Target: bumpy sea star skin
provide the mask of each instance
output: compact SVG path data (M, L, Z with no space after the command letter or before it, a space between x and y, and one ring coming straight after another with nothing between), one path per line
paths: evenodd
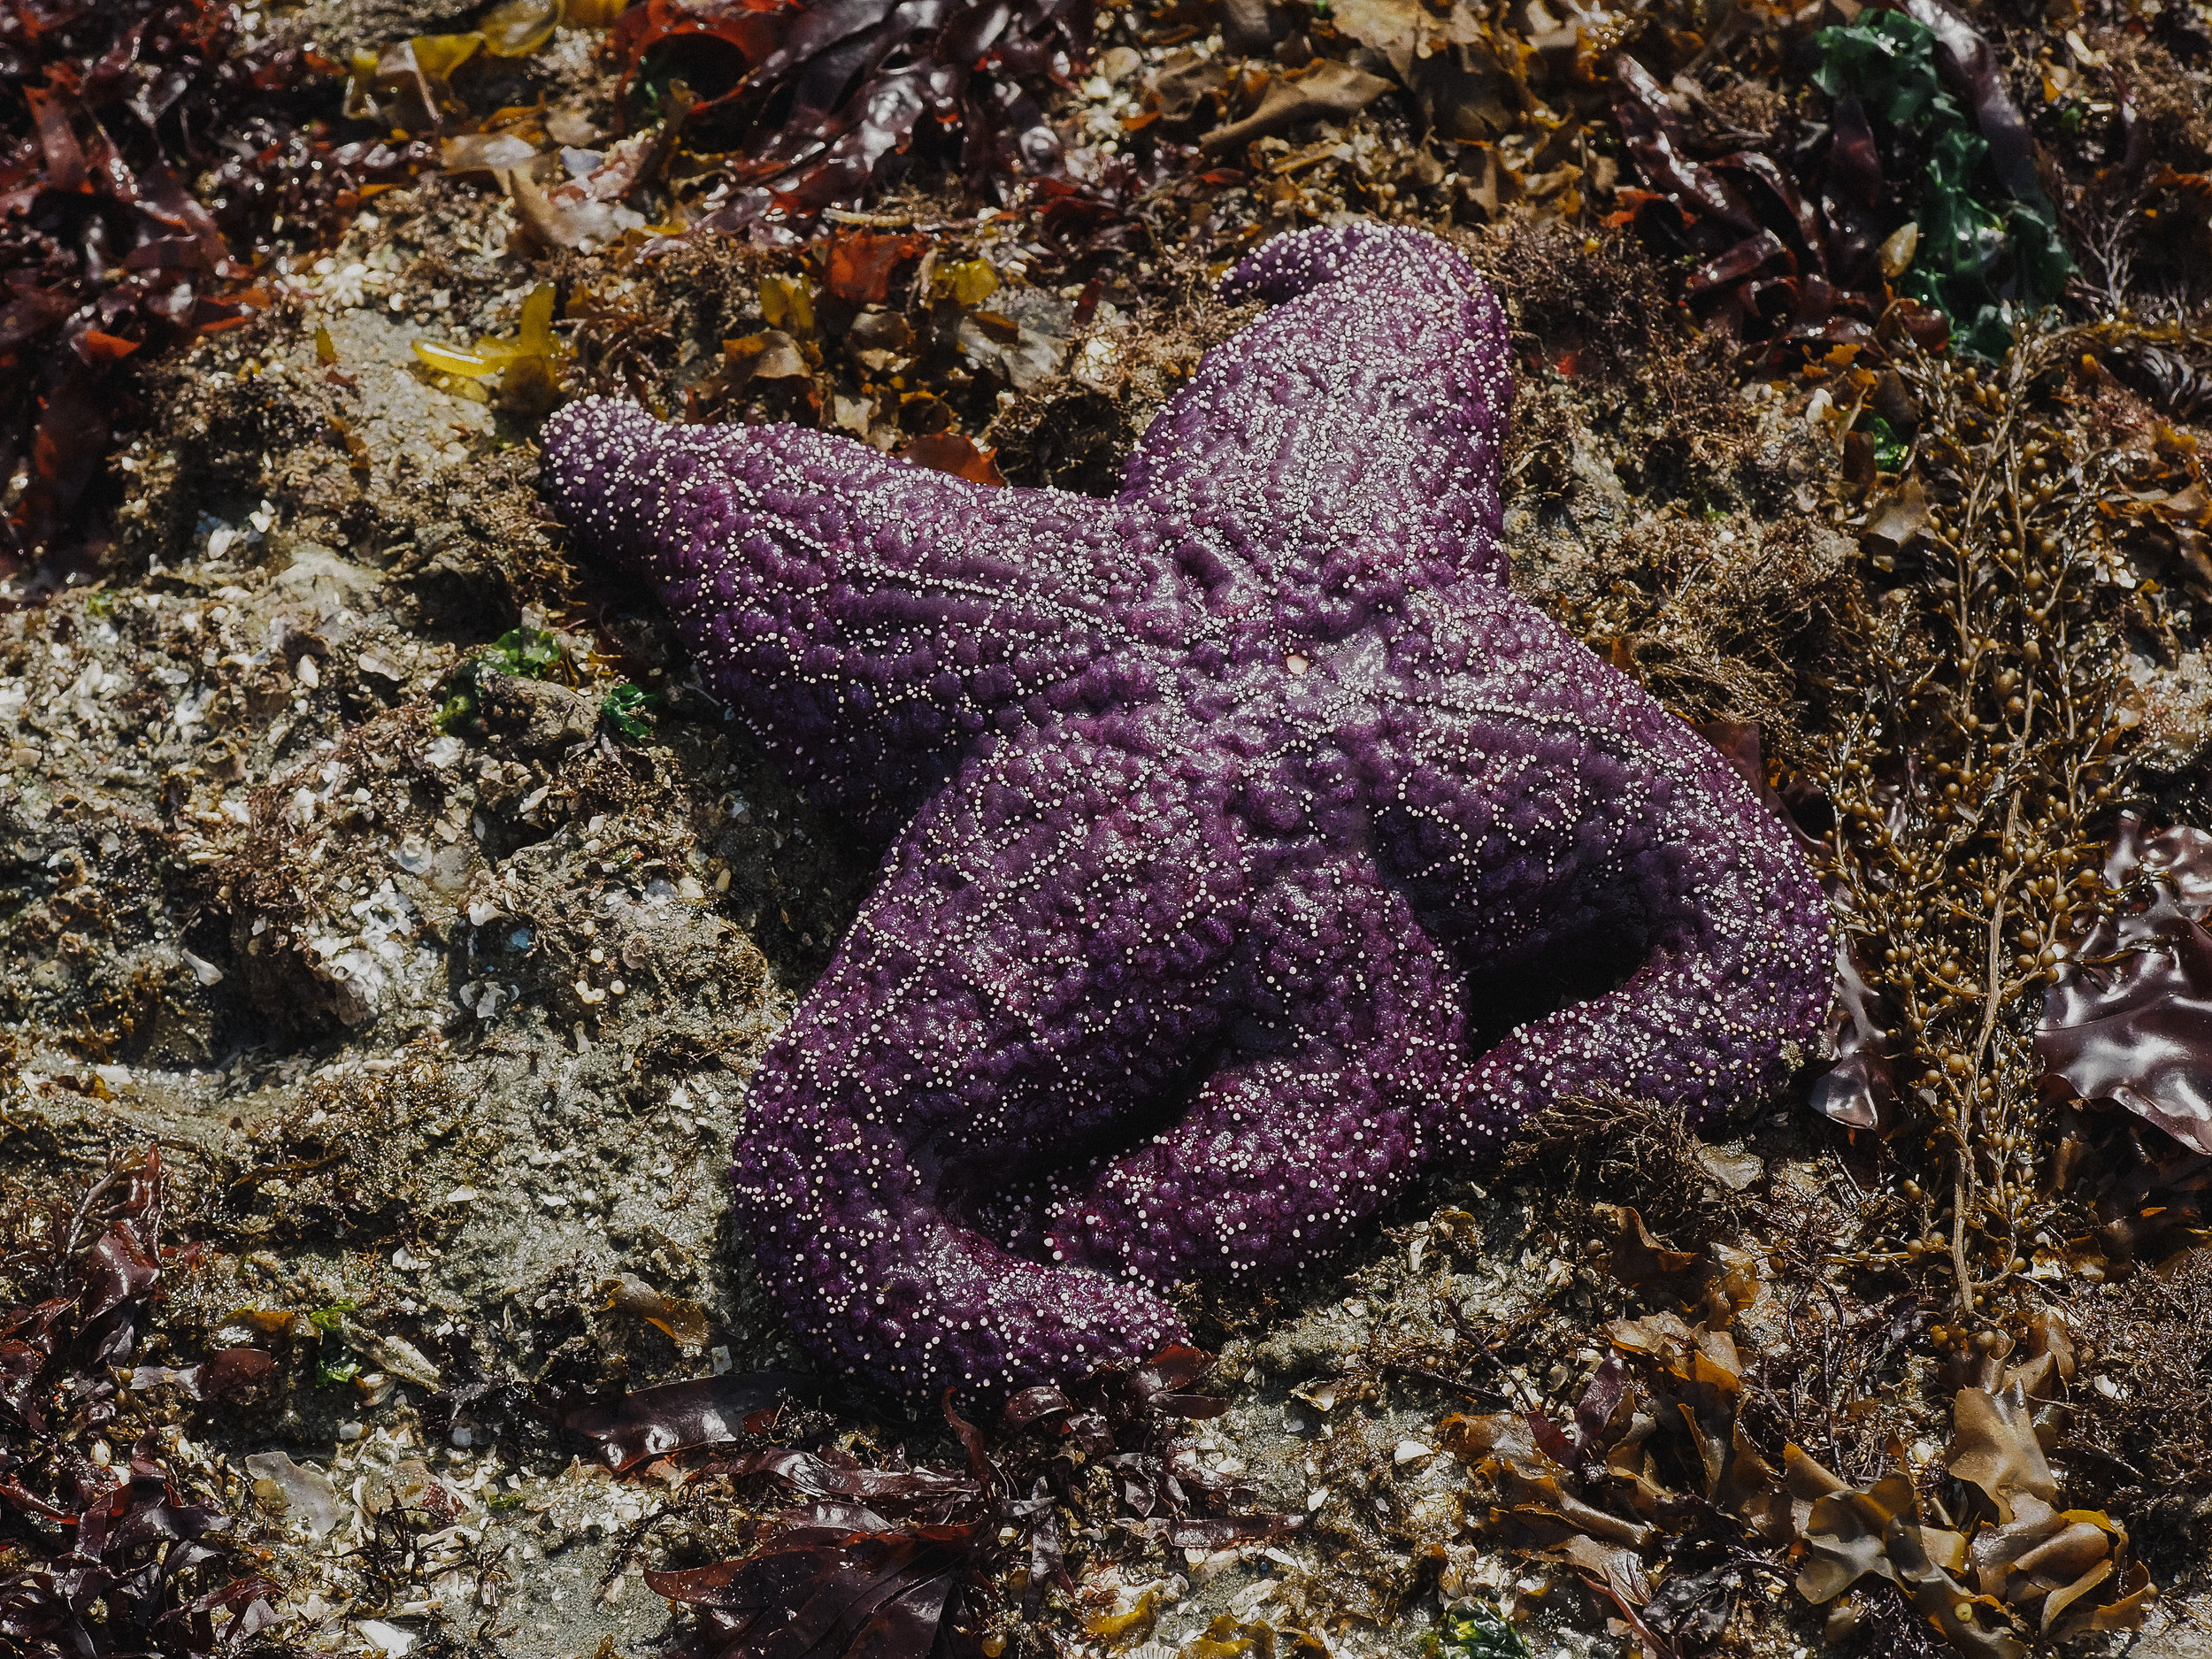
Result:
M802 429L663 426L635 409L595 399L564 410L545 434L551 495L583 544L652 583L713 684L818 795L896 833L877 890L757 1073L732 1175L738 1211L774 1294L812 1352L921 1402L949 1386L975 1402L1152 1351L1182 1333L1160 1288L1186 1277L1283 1274L1332 1249L1433 1160L1482 1162L1524 1117L1556 1098L1610 1089L1662 1100L1699 1120L1772 1086L1825 1013L1831 951L1823 896L1782 831L1706 741L1506 589L1498 453L1511 390L1497 302L1457 254L1420 233L1358 226L1282 237L1243 262L1225 289L1277 307L1213 354L1152 426L1113 501L967 484Z

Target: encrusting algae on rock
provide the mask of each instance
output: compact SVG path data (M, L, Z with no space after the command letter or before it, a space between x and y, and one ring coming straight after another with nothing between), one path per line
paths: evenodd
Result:
M1183 1333L1161 1289L1186 1277L1279 1276L1333 1249L1432 1161L1487 1162L1515 1125L1555 1097L1621 1089L1703 1119L1773 1085L1825 1012L1832 947L1826 904L1798 852L1724 759L1508 589L1499 535L1498 455L1511 390L1497 302L1459 256L1426 234L1363 226L1283 237L1236 267L1224 290L1278 309L1210 356L1139 446L1114 501L973 486L798 428L664 427L634 408L594 399L563 411L545 434L551 496L586 548L650 580L719 690L815 795L895 835L879 887L761 1069L732 1172L739 1216L779 1302L813 1353L914 1400L990 1397L1148 1353Z

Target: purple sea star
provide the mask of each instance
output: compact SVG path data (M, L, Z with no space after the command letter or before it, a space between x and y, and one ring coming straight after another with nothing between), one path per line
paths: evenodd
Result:
M1507 589L1497 487L1510 384L1498 303L1460 256L1425 234L1361 225L1280 237L1240 265L1224 291L1277 307L1215 352L1151 426L1114 501L969 484L806 429L662 426L633 407L592 399L565 409L544 435L552 497L583 546L649 580L717 688L817 795L895 833L877 889L757 1075L732 1173L738 1216L775 1298L812 1353L920 1403L949 1386L976 1401L1154 1351L1182 1333L1161 1288L1187 1277L1284 1274L1335 1248L1433 1160L1486 1161L1517 1122L1554 1099L1610 1089L1655 1099L1701 1120L1776 1083L1825 1013L1832 951L1824 899L1786 835L1710 745Z

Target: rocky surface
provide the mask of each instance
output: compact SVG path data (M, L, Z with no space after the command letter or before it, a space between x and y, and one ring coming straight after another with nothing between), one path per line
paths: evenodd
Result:
M541 283L589 302L561 319L548 377L698 388L723 372L725 340L773 331L763 279L801 269L797 255L535 251L505 197L472 180L440 179L376 197L336 247L277 275L266 313L145 373L143 434L118 457L126 502L106 576L0 623L0 1164L11 1204L42 1203L149 1141L167 1159L175 1235L196 1240L95 1461L150 1429L179 1470L230 1505L282 1594L272 1637L334 1654L482 1651L545 1659L648 1651L672 1618L642 1571L738 1554L765 1499L663 1463L613 1476L546 1402L802 1363L728 1232L724 1168L757 1063L856 913L880 851L856 826L810 807L699 678L658 616L572 564L536 492L538 401L440 373L416 347L521 332ZM1173 1654L1227 1626L1323 1630L1339 1655L1413 1655L1450 1605L1478 1595L1517 1617L1546 1657L1634 1651L1567 1566L1513 1562L1477 1528L1485 1500L1441 1431L1450 1413L1540 1408L1564 1423L1602 1360L1607 1320L1646 1305L1619 1278L1619 1230L1587 1210L1578 1152L1553 1148L1479 1186L1448 1174L1420 1184L1348 1252L1267 1293L1173 1292L1227 1402L1166 1455L1250 1509L1305 1517L1282 1538L1174 1548L1086 1521L1042 1616L1068 1651ZM1801 398L1734 378L1671 334L1596 373L1554 370L1529 344L1622 286L1615 242L1502 233L1463 238L1511 305L1524 369L1504 506L1517 588L1694 718L1760 721L1787 754L1801 708L1792 674L1825 649L1826 602L1855 550L1825 509L1835 444ZM940 258L988 265L994 320L947 326L963 418L1023 480L1102 490L1158 404L1240 318L1150 260L1078 326L1083 295L1033 284L1017 231L980 224ZM1788 1237L1835 1238L1860 1196L1826 1130L1781 1099L1621 1185L1664 1196L1677 1240L1722 1237L1755 1200ZM791 1428L870 1460L961 1457L941 1425L835 1393ZM273 1380L241 1403L196 1402L163 1372L231 1346L269 1353ZM1742 1611L1747 1653L1815 1651L1824 1615L1777 1589ZM396 37L427 11L334 6L333 42ZM604 95L572 39L547 72L561 99ZM1886 1390L1949 1398L1919 1356L1884 1371ZM838 349L876 351L897 311L874 305ZM1370 120L1328 165L1364 167L1388 145ZM1126 65L1094 99L1107 130L1133 107ZM729 412L772 413L786 383L763 374ZM2193 1652L2166 1613L2136 1652ZM838 399L826 414L889 446L869 411ZM1777 1361L1810 1376L1825 1354L1775 1337Z

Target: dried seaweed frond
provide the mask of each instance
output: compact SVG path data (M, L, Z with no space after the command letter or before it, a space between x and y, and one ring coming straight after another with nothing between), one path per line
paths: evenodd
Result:
M2085 1351L2093 1351L2104 1385L2080 1392L2064 1452L2083 1482L2107 1507L2134 1516L2145 1550L2162 1564L2182 1571L2200 1562L2208 1527L2212 1525L2212 1248L2199 1244L2139 1274L2090 1307L2082 1333Z
M2123 1525L2101 1510L2060 1509L2062 1479L2047 1455L2064 1421L2055 1398L2073 1364L2071 1345L2048 1326L2032 1360L1958 1389L1952 1404L1949 1507L1893 1440L1875 1477L1861 1485L1839 1477L1794 1442L1766 1439L1777 1371L1802 1370L1763 1268L1721 1251L1703 1270L1716 1275L1699 1319L1663 1310L1608 1326L1611 1355L1597 1370L1565 1423L1532 1409L1445 1418L1440 1438L1471 1465L1487 1505L1483 1531L1532 1563L1568 1565L1651 1651L1705 1652L1724 1637L1745 1593L1789 1583L1810 1604L1832 1604L1869 1578L1887 1582L1952 1650L1980 1659L2024 1659L2026 1640L2135 1628L2155 1593ZM1865 1617L1863 1600L1847 1599L1830 1624L1838 1635ZM1657 1265L1680 1274L1701 1265L1686 1251Z
M2023 1659L2024 1633L2049 1641L2093 1632L2136 1629L2156 1592L2143 1564L2131 1559L2128 1530L2101 1510L2056 1509L2061 1486L2046 1456L2045 1439L2056 1440L2058 1412L2048 1400L2059 1376L2054 1354L2008 1371L1997 1389L1966 1386L1956 1393L1947 1473L1978 1495L1956 1519L1920 1492L1908 1472L1891 1472L1870 1487L1856 1490L1792 1447L1789 1485L1804 1509L1799 1524L1807 1552L1796 1587L1809 1601L1825 1603L1870 1574L1889 1580L1956 1651L1984 1659Z

